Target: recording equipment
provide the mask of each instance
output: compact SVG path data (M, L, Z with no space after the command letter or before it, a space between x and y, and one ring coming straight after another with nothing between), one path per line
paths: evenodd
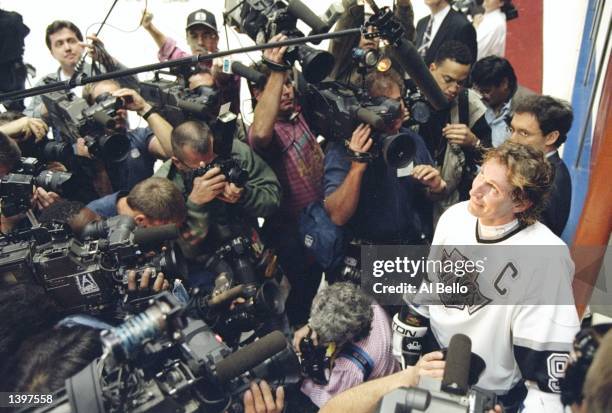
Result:
M380 55L377 49L371 49L353 48L351 52L352 59L358 63L360 67L368 68L372 68L376 66L380 59Z
M161 72L155 72L155 77L151 80L140 82L140 93L142 97L158 109L164 118L170 123L175 126L187 119L198 119L204 121L209 121L215 119L219 111L220 100L218 92L213 86L200 86L196 89L192 90L185 86L185 82L181 82L177 76L174 80L164 79L160 77Z
M564 406L583 403L583 388L587 373L603 338L612 327L612 323L610 318L596 314L585 318L582 325L582 329L576 334L573 344L573 348L570 354L570 358L565 369L564 377L560 379L561 400Z
M231 59L223 58L223 72L229 74L236 74L246 79L250 83L254 85L259 89L263 89L267 80L266 76L262 73L242 63L237 61L232 61Z
M241 411L241 395L248 387L252 380L264 379L274 386L296 382L299 374L299 364L292 348L280 332L274 332L233 353L211 330L202 320L187 317L183 307L170 293L164 292L152 298L147 309L119 326L102 332L103 356L66 381L66 386L54 395L53 405L26 410L40 412L107 413L132 412L201 412L214 413Z
M21 234L19 239L3 239L5 245L0 256L0 284L35 283L41 285L53 297L66 313L82 313L116 316L125 312L125 307L121 301L126 296L128 270L135 270L139 277L146 268L151 268L155 274L162 271L168 279L187 276L186 265L180 250L172 244L164 244L178 236L177 228L147 228L137 229L132 218L125 216L117 216L107 220L103 223L90 224L84 232L85 238L80 240L68 235L60 236L56 233L35 237L27 231ZM44 228L39 227L31 231L45 232ZM158 249L154 251L148 250L154 245ZM41 244L35 240L47 240Z
M392 324L393 336L393 348L395 356L400 356L402 368L409 366L415 366L422 354L423 341L429 325L428 319L416 311L412 306L404 305L399 312L394 316Z
M83 138L91 156L97 158L112 162L122 161L127 156L130 144L124 130L118 128L115 118L118 109L124 108L124 101L120 98L116 98L106 93L98 96L94 105L89 106L85 100L76 96L72 93L58 92L52 92L41 96L49 114L50 123L59 130L62 139L67 139L67 143L72 144L76 142L79 137Z
M421 92L436 110L440 110L446 108L449 104L448 100L444 96L418 52L412 43L407 38L401 24L393 14L393 11L388 7L379 8L373 0L366 0L374 12L362 27L362 35L366 37L380 37L384 39L396 49L398 56L402 57L398 62L404 70L416 84ZM370 26L375 30L369 31Z
M317 384L324 385L328 384L330 379L333 353L335 348L334 346L316 346L311 338L307 336L302 339L299 344L300 352L300 360L303 374Z
M368 97L364 91L355 91L350 88L337 82L322 82L316 85L306 84L300 92L304 102L305 109L304 114L312 131L331 140L350 140L350 133L361 123L366 123L372 126L375 130L372 136L374 143L368 154L350 156L353 159L364 162L370 162L380 157L392 168L403 168L412 161L415 153L414 143L408 135L403 133L393 134L385 133L389 126L401 116L400 103L383 97L375 98Z
M417 87L411 80L406 80L406 93L404 98L404 102L410 114L409 124L418 125L427 123L430 119L432 110L430 105Z
M194 169L191 173L191 178L194 179L203 175L215 167L220 168L221 174L225 175L227 181L234 184L240 188L244 187L248 179L248 171L242 168L238 160L232 159L215 159L214 161L205 166Z
M284 311L284 301L278 282L282 277L282 270L277 265L277 257L269 250L264 248L255 230L252 230L250 235L244 235L238 225L218 224L211 228L209 236L217 241L216 245L220 245L205 263L205 267L214 273L218 274L213 291L206 296L203 292L197 293L196 310L200 316L230 344L237 343L242 332L255 331L271 318L281 315Z
M493 409L496 403L496 394L476 387L469 388L470 366L473 355L471 351L471 339L463 334L456 334L451 338L446 356L446 366L442 380L421 376L418 387L409 388L402 387L387 394L379 401L376 411L382 413L403 411L407 412L450 413L483 413Z
M288 2L280 0L226 0L225 5L227 20L239 33L245 33L257 44L264 44L277 34L282 33L290 38L305 37L296 27L297 19L301 19L317 33L325 32L326 24L319 19L311 10L300 1L292 0ZM306 45L290 46L285 53L285 59L288 65L293 65L295 61L299 62L305 79L309 82L320 82L331 72L334 62L333 56L327 52L314 49Z
M46 190L55 192L61 194L73 193L76 189L71 173L57 171L45 170L43 164L35 158L21 158L20 164L10 173L0 179L0 203L2 207L2 214L5 216L13 216L25 212L31 208L31 201L35 187L41 187Z

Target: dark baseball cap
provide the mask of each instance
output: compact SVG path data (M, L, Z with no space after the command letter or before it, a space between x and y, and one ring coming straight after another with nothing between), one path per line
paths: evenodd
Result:
M189 14L187 21L186 30L194 26L199 25L203 25L213 29L216 33L217 31L216 19L212 13L204 9L199 9Z

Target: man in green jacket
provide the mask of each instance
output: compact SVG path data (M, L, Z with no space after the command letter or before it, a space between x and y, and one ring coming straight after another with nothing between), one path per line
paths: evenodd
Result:
M245 185L241 188L229 182L218 167L214 167L203 175L192 180L190 176L194 169L210 164L218 156L214 151L214 142L212 132L206 124L196 121L187 121L174 128L171 138L173 157L161 166L155 175L170 179L182 192L186 198L187 214L186 230L183 234L183 251L188 259L194 259L204 253L213 251L219 245L214 245L214 240L207 242L214 234L216 226L224 224L247 223L254 222L259 217L267 217L279 207L281 196L280 185L274 173L265 162L244 143L237 140L233 141L231 157L239 162L241 166L248 174L248 179Z

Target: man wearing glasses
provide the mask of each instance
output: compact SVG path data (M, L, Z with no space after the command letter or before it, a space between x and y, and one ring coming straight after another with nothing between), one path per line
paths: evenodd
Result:
M441 45L434 60L429 66L430 72L450 104L447 108L437 111L433 111L428 121L418 127L418 132L424 139L436 166L440 171L442 178L447 184L444 198L434 204L433 217L434 225L440 215L450 206L462 200L466 200L481 157L481 148L491 147L491 130L485 118L486 108L476 93L463 87L469 75L472 57L466 45L456 41L448 41Z
M186 40L191 50L191 54L179 48L175 40L161 32L152 22L153 14L145 11L142 24L143 28L148 31L151 36L159 47L158 58L161 62L177 59L198 54L207 54L217 52L219 39L215 16L207 10L200 9L188 14L186 29ZM201 63L202 70L211 69L218 89L221 95L221 103L232 102L231 110L235 113L239 112L239 93L240 78L237 76L224 74L221 68L212 65L212 60Z
M533 147L542 151L555 170L553 186L550 201L542 213L540 221L552 230L557 236L561 235L566 225L570 210L572 189L570 175L567 167L559 155L558 149L567 140L567 133L571 127L573 119L573 112L569 103L547 96L532 95L524 98L517 103L509 130L511 135L510 140Z

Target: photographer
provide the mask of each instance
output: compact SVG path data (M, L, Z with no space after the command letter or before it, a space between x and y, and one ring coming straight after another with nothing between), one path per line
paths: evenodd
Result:
M512 66L508 60L502 57L490 56L477 61L472 68L470 75L474 90L480 94L483 102L487 108L485 116L491 130L492 147L497 147L510 137L508 123L519 101L535 93L518 84L516 75Z
M248 179L244 187L238 187L224 175L219 167L213 167L202 176L194 176L192 171L213 163L218 156L214 151L214 140L211 130L206 124L195 121L187 121L174 128L172 135L173 158L162 165L155 175L169 179L176 185L186 198L187 214L187 242L182 245L186 258L195 259L207 248L203 242L208 236L210 230L215 224L233 222L251 222L258 217L267 217L277 209L280 203L280 186L273 172L262 159L241 141L233 140L231 155L248 174ZM217 246L208 244L208 250Z
M571 287L574 268L567 246L545 226L537 221L552 185L552 169L540 151L529 146L508 142L487 152L478 176L473 182L469 201L459 203L448 209L439 220L432 244L440 254L432 253L431 259L443 259L451 248L454 256L469 257L474 260L481 258L487 261L484 270L474 272L480 278L472 285L470 294L434 295L435 305L421 304L418 297L404 296L411 310L394 317L394 334L399 340L394 340L394 353L405 362L403 350L396 345L404 340L413 341L401 331L414 331L415 326L428 326L438 345L448 347L451 336L460 332L470 337L473 351L485 361L486 368L476 383L480 388L495 392L508 413L520 408L525 412L560 411L559 380L564 375L564 365L579 324ZM429 281L451 285L460 275L432 271L427 274ZM516 294L502 306L498 300L511 291ZM507 246L500 255L490 254L489 244L499 249ZM521 245L538 252L529 259ZM506 275L508 268L514 268L514 276ZM544 253L537 249L556 246Z
M346 82L358 87L362 87L365 76L357 70L358 66L352 56L352 51L357 48L367 51L379 51L379 38L370 39L361 34L356 34L332 39L329 46L329 52L335 57L335 63L329 78L342 82ZM359 5L355 0L343 0L344 12L336 24L334 31L339 31L351 28L359 27L363 24L366 17L363 5ZM402 25L408 40L413 41L415 32L414 21L414 15L411 0L394 0L394 14ZM382 56L389 54L392 60L398 60L392 48L388 48L381 51ZM366 71L375 70L375 67L370 67ZM399 71L396 65L392 67Z
M125 133L129 142L129 150L127 156L122 160L115 162L104 159L93 159L83 138L77 139L75 152L79 157L79 166L83 171L81 178L85 180L83 184L90 188L91 193L79 200L88 201L118 191L128 191L139 182L153 175L153 167L156 160L169 158L172 153L170 138L172 127L162 116L135 91L130 89L121 89L119 84L113 80L107 80L90 84L84 88L83 95L88 104L93 105L100 99L109 96L117 97L122 99L124 107L116 110L115 120L116 126L111 132ZM143 128L130 129L127 114L128 110L136 112L148 123L149 127Z
M21 162L21 152L17 144L10 138L0 131L0 179L13 171ZM41 187L35 187L34 191L32 194L31 205L37 210L41 210L50 206L60 198L58 194L51 191L47 191ZM7 233L13 231L18 226L27 226L25 218L25 214L19 214L11 216L6 216L0 212L0 227L2 232Z
M206 9L200 9L188 14L186 29L186 39L192 55L213 53L218 51L219 36L215 16ZM231 102L231 110L235 113L240 113L240 77L223 73L222 68L217 65L212 65L214 61L210 60L199 64L204 68L210 68L216 85L221 94L221 104ZM159 48L158 57L160 62L182 58L191 55L178 47L175 40L162 33L153 23L153 14L146 11L143 14L142 27L147 30ZM193 75L187 80L192 83Z
M334 363L324 367L331 369L327 383L322 383L320 377L308 377L302 382L301 391L319 408L336 395L363 382L386 376L396 371L398 367L391 354L391 334L389 320L384 310L354 284L340 282L322 289L314 298L308 325L295 332L293 343L296 352L302 353L302 365L312 362L312 356L306 353L314 350L306 347L304 339L311 340L314 347L333 347L333 353L330 357Z
M433 111L428 121L418 126L418 132L423 138L437 168L448 186L443 198L434 203L433 220L434 226L442 212L451 205L468 198L469 189L476 172L483 148L491 147L491 131L485 117L485 107L476 93L464 87L469 75L472 58L469 49L461 43L451 40L441 45L435 57L434 62L429 65L429 69L434 79L449 102L449 107L438 111Z
M251 90L256 102L253 122L249 130L248 138L251 146L270 166L279 179L283 196L279 210L266 220L262 233L267 243L278 251L281 264L287 275L292 287L288 300L288 314L291 324L302 325L306 322L311 302L320 283L322 270L313 261L301 243L297 231L299 212L310 203L321 200L323 196L323 152L299 108L290 70L272 70L265 64L259 64L257 69L269 78L262 90L262 85L251 85ZM264 59L278 65L284 65L284 55L286 47L264 50ZM284 35L277 35L270 40L277 41L285 39Z
M401 113L382 133L387 134L406 133L406 139L410 140L415 149L414 159L407 167L399 169L392 168L386 164L381 155L369 163L349 158L351 153L362 154L368 152L373 145L372 128L364 124L358 126L354 131L347 149L343 142L335 141L329 143L325 159L325 208L334 224L341 226L345 225L351 236L357 243L378 244L422 244L425 238L420 211L422 204L428 203L428 198L443 193L446 186L439 173L432 165L432 160L421 137L400 127L405 114L402 97L403 83L396 71L391 70L387 72L374 72L369 75L366 81L368 93L372 98L383 97L399 101L401 106Z
M110 72L127 68L107 54L101 41L96 36L89 36L90 44L84 43L82 33L74 23L64 20L58 20L51 23L46 29L45 38L46 44L52 56L60 65L57 71L49 74L42 78L35 86L39 86L53 82L69 80L78 70L83 73L92 73L93 69L90 64L84 63L82 67L77 66L86 47L94 59L101 58L104 53L105 63L96 69L102 72ZM46 109L39 94L32 98L24 113L29 117L40 118L46 114ZM137 77L124 77L119 80L124 87L137 87ZM73 90L77 96L81 95L82 87L78 87Z

